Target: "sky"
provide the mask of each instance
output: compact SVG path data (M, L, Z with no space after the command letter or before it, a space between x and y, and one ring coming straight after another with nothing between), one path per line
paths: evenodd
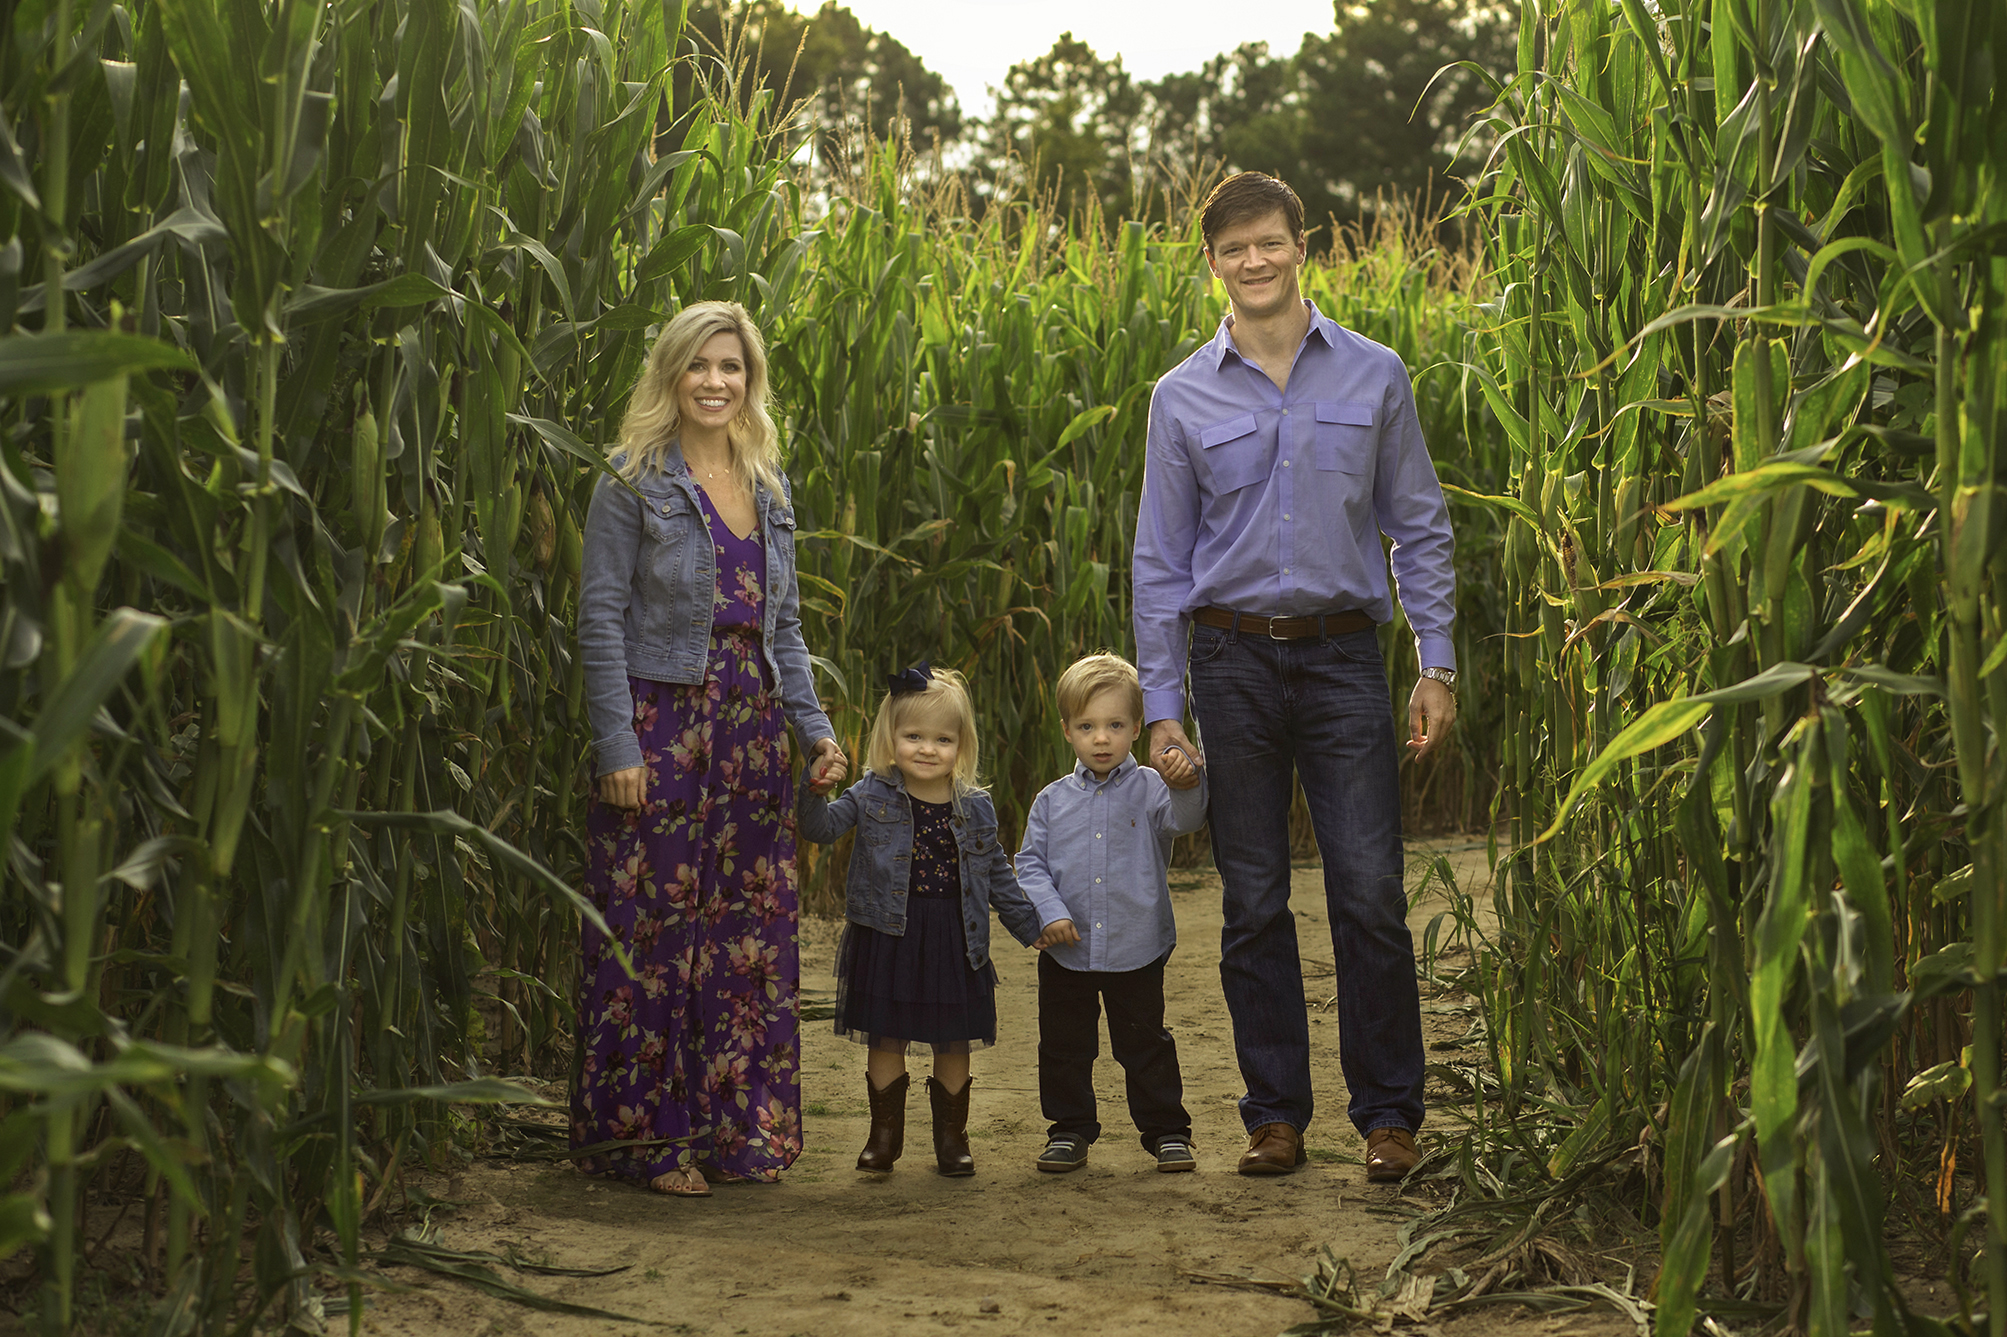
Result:
M1210 57L1249 41L1267 40L1274 55L1294 54L1305 31L1328 31L1333 23L1333 0L1262 0L1243 11L1234 5L1194 0L842 0L861 23L895 37L953 86L965 116L988 117L994 108L987 87L1000 85L1011 65L1043 55L1063 32L1070 31L1105 59L1120 54L1126 71L1138 79L1155 79L1169 73L1195 69ZM797 10L813 14L821 0L789 0Z

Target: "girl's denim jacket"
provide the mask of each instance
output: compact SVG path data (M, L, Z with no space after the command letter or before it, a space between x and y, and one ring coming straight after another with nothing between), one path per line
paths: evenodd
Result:
M717 578L715 548L680 446L671 444L662 470L637 480L634 491L603 475L595 487L586 521L577 627L589 716L595 738L596 775L643 765L628 675L684 686L705 681ZM766 562L762 623L762 649L771 681L778 685L784 713L804 748L834 733L813 689L809 655L801 634L794 539L796 520L788 494L776 499L763 485L755 493ZM617 470L626 458L617 453L611 461Z
M890 936L904 936L914 836L911 802L897 768L889 778L871 771L834 801L813 791L804 778L798 789L798 834L818 843L829 843L854 826L858 829L848 870L846 919ZM978 971L989 963L989 910L993 908L1013 936L1028 947L1043 928L1035 908L1022 891L998 838L996 813L988 795L977 790L957 798L953 823L959 848L963 919L969 964Z

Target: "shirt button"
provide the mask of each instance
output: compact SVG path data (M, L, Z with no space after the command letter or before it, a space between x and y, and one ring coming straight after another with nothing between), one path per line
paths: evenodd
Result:
M1288 521L1292 518L1289 513L1284 513L1282 517L1283 521Z
M1286 408L1281 410L1281 416L1290 416L1290 410Z
M1282 574L1289 574L1291 569L1286 567L1282 569Z
M1284 460L1284 467L1291 467L1292 461L1288 460Z
M1100 884L1102 882L1102 878L1098 877L1095 880L1096 884Z
M1096 839L1102 839L1102 833L1097 832L1095 836Z

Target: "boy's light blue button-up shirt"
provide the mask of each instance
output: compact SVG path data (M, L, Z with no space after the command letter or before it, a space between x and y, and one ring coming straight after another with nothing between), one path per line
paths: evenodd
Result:
M1134 626L1147 721L1184 718L1189 615L1207 605L1263 617L1313 615L1358 608L1380 624L1393 617L1382 534L1393 540L1392 567L1423 666L1457 667L1452 640L1454 604L1453 540L1445 501L1420 431L1408 372L1394 352L1337 324L1310 306L1310 324L1283 391L1237 351L1226 320L1211 340L1159 380L1151 399L1145 473L1132 561Z
M1016 865L1018 883L1037 908L1041 925L1070 918L1081 937L1080 943L1046 949L1058 965L1077 971L1118 972L1138 969L1169 953L1177 938L1167 879L1173 837L1196 830L1205 820L1208 788L1203 774L1197 787L1173 791L1155 770L1141 767L1132 755L1099 782L1083 762L1071 774L1046 786L1032 803Z

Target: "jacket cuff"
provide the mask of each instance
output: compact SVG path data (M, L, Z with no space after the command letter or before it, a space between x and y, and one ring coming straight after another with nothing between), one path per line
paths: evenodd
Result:
M645 764L638 737L630 732L600 740L595 744L596 760L596 775L602 776L617 771L639 767Z

